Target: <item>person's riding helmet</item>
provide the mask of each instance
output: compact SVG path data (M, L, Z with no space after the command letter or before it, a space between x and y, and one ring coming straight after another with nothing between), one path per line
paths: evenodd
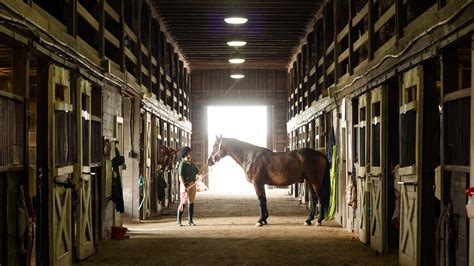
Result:
M192 149L190 147L186 146L184 147L182 147L179 152L178 154L178 158L183 158L187 156L191 151L192 153Z

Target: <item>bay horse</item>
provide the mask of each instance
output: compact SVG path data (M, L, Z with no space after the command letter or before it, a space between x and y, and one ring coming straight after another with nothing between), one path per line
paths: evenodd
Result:
M324 215L325 209L329 206L330 184L329 170L330 166L327 157L322 153L314 149L306 148L284 152L274 152L266 148L256 146L236 139L220 137L216 136L216 140L211 153L208 159L208 165L212 166L222 158L226 156L232 157L243 169L246 175L247 180L254 185L255 191L259 201L260 211L260 218L255 226L266 225L269 216L266 203L265 185L286 186L306 180L311 197L311 203L308 218L303 225L310 225L315 215L318 197L321 204L321 209L317 224L321 225Z
M175 167L176 163L178 150L162 145L161 145L159 149L159 156L157 164L161 166L158 167L161 167L160 170L170 170Z

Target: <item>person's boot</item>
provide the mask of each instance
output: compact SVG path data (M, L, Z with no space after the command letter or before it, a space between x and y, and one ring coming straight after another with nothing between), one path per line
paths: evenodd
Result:
M182 216L184 211L185 210L181 211L179 209L178 207L177 214L177 226L182 226L181 222L182 218ZM183 206L183 210L184 208L186 206Z
M195 203L189 203L188 208L188 209L189 225L191 226L195 226L195 225L193 221L194 204Z

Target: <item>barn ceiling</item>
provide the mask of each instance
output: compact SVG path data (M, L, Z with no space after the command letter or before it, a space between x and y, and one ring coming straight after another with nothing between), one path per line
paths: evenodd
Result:
M305 35L307 27L323 0L239 0L238 6L248 19L247 23L238 27L240 33L247 42L246 46L239 49L247 61L241 67L286 67L299 43L301 38ZM202 68L214 68L231 67L227 60L233 51L226 43L235 31L235 26L225 23L224 18L230 12L236 0L152 0L167 30L175 40L190 65L193 69Z

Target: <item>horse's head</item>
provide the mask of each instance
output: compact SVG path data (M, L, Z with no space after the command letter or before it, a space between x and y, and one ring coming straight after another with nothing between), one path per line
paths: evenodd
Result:
M169 147L162 145L161 144L159 152L160 151L158 162L159 165L161 165L161 170L168 170L172 168L176 161L176 155L178 151Z
M216 163L222 158L226 156L226 155L222 148L222 141L223 139L222 134L220 137L216 136L216 140L213 146L212 150L208 159L208 164L209 166L213 166Z

